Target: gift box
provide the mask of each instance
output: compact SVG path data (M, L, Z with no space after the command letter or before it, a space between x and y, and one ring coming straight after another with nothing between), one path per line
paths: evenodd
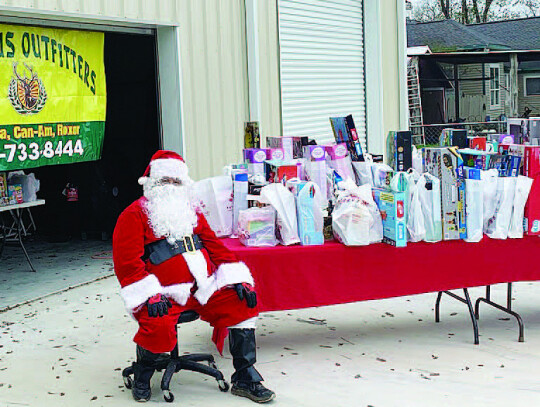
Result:
M266 137L266 144L267 148L274 149L283 149L283 161L291 161L294 159L302 158L303 154L303 147L308 145L308 137Z
M463 160L457 149L453 147L441 147L437 148L424 148L424 159L426 171L441 180L441 187L442 223L443 229L443 240L449 240L464 239L467 237L465 208L465 186L464 177Z
M387 140L387 163L396 171L408 171L412 166L412 133L409 131L390 131Z
M248 149L251 148L261 148L260 144L259 123L257 122L246 122L244 128L244 148Z
M406 196L405 192L397 192L376 188L373 191L373 196L381 214L383 226L383 242L390 244L397 247L405 247L407 243L407 236L406 207Z
M439 146L452 146L460 148L467 148L468 146L467 129L458 129L448 128L442 130L441 135L439 141Z
M299 177L298 172L298 167L297 163L287 163L280 160L272 160L264 162L266 180L272 183L281 183L285 184L290 179Z
M267 148L266 151L266 160L268 160L283 161L285 156L284 154L284 150L281 148Z

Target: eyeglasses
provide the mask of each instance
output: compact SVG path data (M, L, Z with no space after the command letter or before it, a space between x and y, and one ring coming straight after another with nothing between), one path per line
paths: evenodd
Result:
M157 182L158 185L165 185L169 184L170 185L174 185L178 186L182 185L182 181L178 178L168 177L161 177Z

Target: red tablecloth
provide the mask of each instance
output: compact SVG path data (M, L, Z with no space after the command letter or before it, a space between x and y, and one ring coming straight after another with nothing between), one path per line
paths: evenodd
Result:
M493 240L485 237L480 243L468 243L461 241L449 241L430 244L423 242L410 244L405 248L396 248L386 244L380 244L358 247L348 247L333 241L322 246L279 246L268 248L254 248L242 246L237 239L224 239L224 244L251 268L255 280L261 311L296 309L448 290L507 282L540 280L540 237L506 240Z

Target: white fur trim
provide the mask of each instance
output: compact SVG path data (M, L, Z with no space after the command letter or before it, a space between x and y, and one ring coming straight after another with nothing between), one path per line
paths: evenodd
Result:
M145 176L143 176L138 179L138 184L140 185L144 185L148 182L149 178Z
M150 177L157 179L164 177L171 177L178 178L182 180L187 179L188 173L188 169L185 163L178 159L157 159L150 162Z
M155 275L149 273L149 275L138 281L122 288L120 293L125 303L126 308L129 312L133 312L137 308L146 302L147 299L161 292L162 291L162 287L159 281Z
M208 276L208 265L204 256L200 250L193 253L187 252L182 254L188 266L190 272L196 280L198 288L194 295L197 300L203 305L205 304L211 296L217 289L216 281L214 276Z
M200 304L205 305L209 299L218 289L214 275L213 275L205 280L205 285L198 285L198 290L194 293L194 297L197 299Z
M193 283L182 283L180 284L176 284L164 287L163 288L161 293L166 296L170 298L180 305L185 305L190 295L191 288L193 287Z
M218 289L220 289L228 285L240 283L247 283L254 287L254 281L248 267L242 262L236 262L234 263L224 263L219 266L215 273L216 277L216 281Z
M259 317L252 317L237 324L233 326L227 327L230 329L255 329L258 318Z

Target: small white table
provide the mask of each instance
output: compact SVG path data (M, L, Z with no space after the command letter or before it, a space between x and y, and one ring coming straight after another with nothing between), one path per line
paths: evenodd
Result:
M23 209L28 209L32 207L43 205L45 204L45 200L39 200L17 204L12 205L0 206L0 213L9 211L11 214L16 224L15 233L15 238L18 242L23 251L32 271L34 272L36 271L33 266L26 250L23 243L22 238L23 228L21 220L23 212ZM6 241L7 235L6 230L7 228L2 224L3 231L2 236L2 241L0 249L0 255L2 252Z

